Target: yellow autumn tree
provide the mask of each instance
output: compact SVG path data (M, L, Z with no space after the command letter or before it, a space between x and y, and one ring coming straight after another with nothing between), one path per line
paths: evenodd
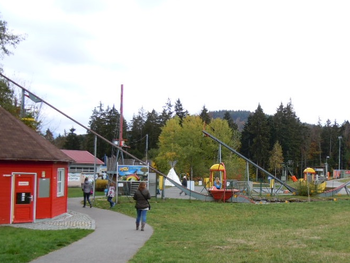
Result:
M188 116L182 119L182 124L177 116L169 120L163 128L159 138L159 153L155 160L158 168L163 172L167 172L170 168L170 163L176 162L175 170L179 173L186 173L191 174L195 177L206 177L209 173L209 168L219 161L219 156L221 156L221 161L233 163L237 162L237 158L226 148L221 146L221 152L218 143L209 138L204 136L203 132L204 124L202 120L199 116ZM226 120L219 119L215 119L210 122L210 126L206 127L207 131L231 147L235 148L239 148L239 136L234 136Z

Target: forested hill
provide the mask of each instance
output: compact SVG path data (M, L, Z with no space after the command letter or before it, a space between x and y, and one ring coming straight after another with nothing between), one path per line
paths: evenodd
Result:
M253 112L241 110L235 111L231 110L220 110L218 111L212 111L208 112L209 116L210 116L213 118L219 118L223 119L226 112L228 112L229 113L232 120L238 125L238 128L241 132L243 129L244 125L247 121L250 114Z

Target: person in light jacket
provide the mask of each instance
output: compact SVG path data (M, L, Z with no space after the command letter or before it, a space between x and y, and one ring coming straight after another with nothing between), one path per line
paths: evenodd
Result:
M116 203L113 200L113 199L115 196L115 187L113 183L112 182L108 189L108 198L107 200L110 204L110 208L113 208L114 207Z
M150 193L146 187L146 183L145 182L141 182L138 188L135 192L133 198L136 202L135 206L137 214L136 217L136 230L138 230L141 222L141 231L144 231L144 229L146 222L147 212L150 208L150 206L148 200L151 199Z
M90 200L90 195L93 191L93 187L91 183L90 181L89 183L88 177L86 177L82 186L82 188L84 199L84 204L83 206L85 209L86 203L87 200L90 206L91 209L92 205L92 204Z

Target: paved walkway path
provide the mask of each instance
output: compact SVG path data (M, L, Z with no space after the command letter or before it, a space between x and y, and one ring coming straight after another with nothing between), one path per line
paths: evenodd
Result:
M85 262L124 263L129 261L152 235L153 231L152 227L147 224L144 231L135 231L135 218L124 215L120 213L108 210L88 207L83 208L81 203L82 198L68 198L68 212L55 218L51 219L38 220L34 223L22 224L12 224L11 227L20 227L41 230L57 230L73 228L88 229L96 230L86 237L73 243L68 246L50 253L34 260L30 263L42 263L53 262L57 263L78 262ZM188 195L179 195L180 191L177 187L167 188L164 198L168 198L191 199L192 197ZM202 186L195 190L199 192L204 191ZM161 198L160 194L157 198Z
M42 229L47 229L51 226L51 229L80 228L95 229L95 231L86 237L68 246L56 251L52 252L31 262L34 263L42 263L53 262L57 263L78 262L86 262L123 263L128 262L144 244L150 238L153 233L153 229L147 224L144 231L135 231L135 218L130 217L117 212L95 208L82 208L81 203L82 198L68 198L68 205L69 213L52 220L46 220L35 222L31 228Z

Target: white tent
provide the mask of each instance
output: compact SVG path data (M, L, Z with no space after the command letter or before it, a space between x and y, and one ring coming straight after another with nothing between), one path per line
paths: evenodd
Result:
M174 169L175 168L171 168L169 171L169 172L167 176L169 178L176 182L176 183L181 184L181 182L179 178ZM168 180L166 178L165 182L165 186L174 186L174 184L173 184Z

